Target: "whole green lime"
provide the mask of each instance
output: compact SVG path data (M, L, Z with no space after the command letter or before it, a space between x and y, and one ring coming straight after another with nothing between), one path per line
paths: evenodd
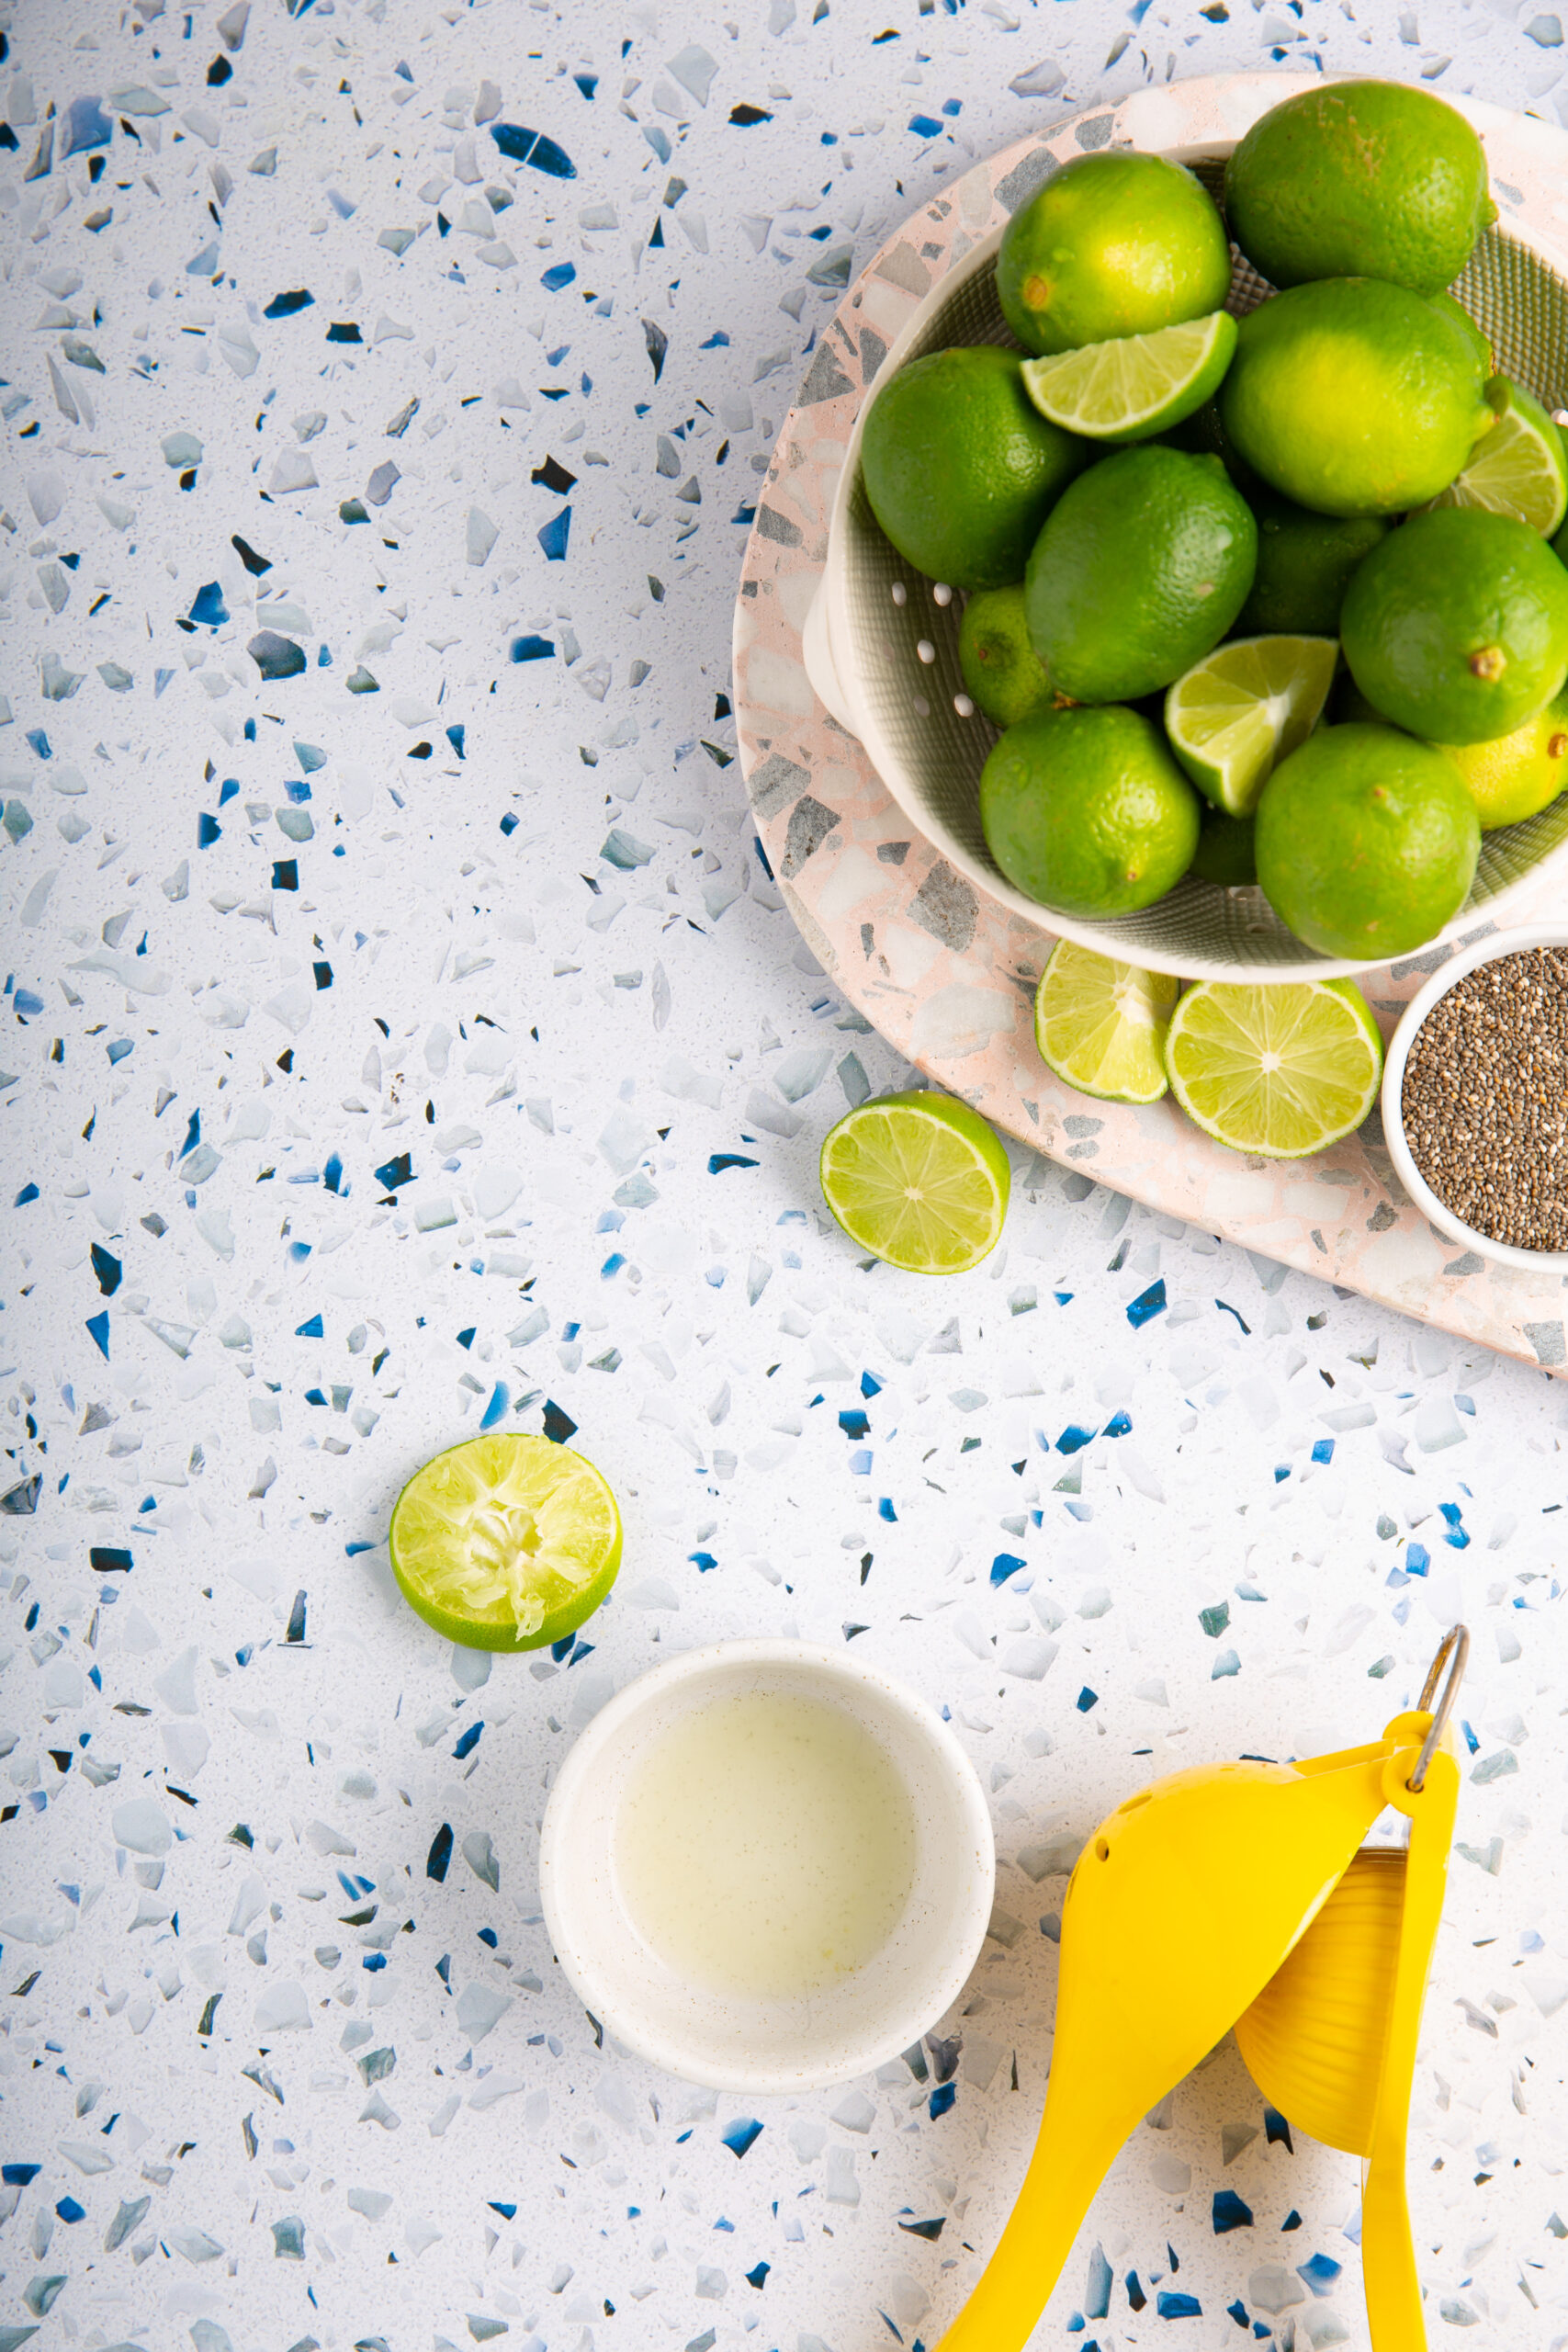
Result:
M1337 517L1321 515L1260 488L1249 498L1258 530L1258 561L1253 584L1236 622L1236 634L1337 635L1340 612L1351 576L1364 557L1385 537L1389 526L1382 516Z
M1088 445L1043 418L1023 390L1019 354L989 345L932 352L902 367L877 395L865 419L861 453L864 486L876 520L901 557L932 579L968 589L998 587L1021 579L1032 546L1058 493L1088 460Z
M1410 518L1363 560L1347 593L1340 620L1345 656L1359 687L1383 718L1430 741L1461 745L1509 733L1560 692L1568 674L1568 571L1530 525L1482 508L1445 507Z
M1236 353L1219 395L1224 426L1243 458L1270 488L1317 512L1337 516L1402 512L1435 497L1453 481L1495 417L1482 397L1483 368L1474 341L1453 317L1412 291L1366 277L1347 277L1300 286L1263 304L1240 322Z
M1256 817L1255 846L1258 880L1276 912L1303 942L1325 955L1376 962L1410 952L1434 937L1461 907L1473 877L1481 838L1475 806L1456 768L1441 751L1387 727L1350 725L1322 729L1279 765L1265 786Z
M1232 279L1229 241L1218 210L1201 183L1183 167L1149 153L1103 152L1080 157L1055 173L1014 213L1004 232L997 259L997 289L1005 318L1020 342L1034 354L1057 353L1094 343L1156 331L1218 310L1224 305Z
M1128 701L1168 684L1218 643L1233 625L1252 583L1258 536L1252 514L1217 458L1193 456L1155 443L1117 452L1081 476L1060 499L1039 536L1029 562L1024 589L1030 635L1055 688L1077 702Z
M1077 916L1106 917L1135 910L1162 897L1188 870L1199 835L1199 800L1155 725L1129 708L1110 706L1040 711L1007 730L987 759L980 784L980 818L987 843L1002 873L1018 889L1043 904Z
M1205 800L1202 808L1200 835L1190 870L1194 876L1229 888L1256 883L1255 816L1233 817Z
M1305 91L1272 108L1240 140L1226 165L1224 197L1232 234L1258 272L1279 288L1344 277L1371 277L1425 294L1447 288L1462 269L1483 226L1497 215L1487 195L1486 162L1480 140L1464 118L1437 96L1406 85L1363 79Z
M1015 724L1049 698L1052 691L1045 669L1028 637L1023 584L976 592L967 600L960 625L958 647L960 665L966 689L985 716L1002 728Z

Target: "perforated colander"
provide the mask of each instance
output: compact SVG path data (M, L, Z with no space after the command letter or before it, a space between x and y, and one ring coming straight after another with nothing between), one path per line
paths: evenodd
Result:
M834 502L825 571L805 630L805 660L814 688L835 718L861 741L886 786L916 828L982 891L1035 923L1100 952L1182 977L1280 981L1351 974L1372 964L1319 956L1282 923L1258 888L1228 889L1189 876L1152 907L1109 920L1081 919L1042 908L1010 884L989 854L979 822L979 773L998 732L967 700L957 655L964 596L926 580L901 559L874 522L859 457L865 416L878 390L905 361L953 345L1014 343L997 298L994 264L1003 231L998 226L964 255L920 302L890 348L853 427ZM1568 388L1568 264L1539 235L1522 207L1485 232L1453 292L1491 339L1498 368L1556 409ZM1568 899L1568 792L1531 820L1485 834L1472 894L1439 939L1460 936L1503 917L1511 900L1555 887ZM1472 101L1463 107L1483 134L1495 183L1507 180L1509 115ZM1217 198L1233 141L1154 150L1190 167ZM1237 255L1227 308L1242 316L1272 289ZM1527 125L1532 151L1548 128L1532 120ZM1275 101L1267 89L1258 96L1258 115Z

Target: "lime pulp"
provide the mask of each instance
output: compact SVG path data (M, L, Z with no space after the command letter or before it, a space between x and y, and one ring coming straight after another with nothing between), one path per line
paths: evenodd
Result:
M1048 421L1075 435L1114 443L1133 441L1163 432L1192 415L1216 391L1236 345L1236 322L1225 311L1216 311L1203 317L1155 331L1096 343L1061 354L1025 360L1021 373L1030 400Z
M1182 1110L1210 1136L1235 1150L1273 1158L1295 1159L1320 1151L1356 1130L1377 1098L1383 1062L1380 1035L1365 1000L1350 981L1336 980L1254 987L1215 982L1198 983L1180 1000L1167 1034L1165 1057L1172 1091Z
M412 1476L394 1505L389 1537L391 1564L400 1587L414 1609L451 1640L468 1646L494 1649L536 1647L572 1634L597 1607L613 1582L621 1558L622 1528L615 1496L598 1471L584 1457L541 1436L506 1432L471 1440L439 1453Z
M1035 996L1034 1023L1036 1044L1045 1065L1077 1091L1100 1099L1140 1104L1156 1102L1168 1088L1162 1053L1167 1026L1180 988L1178 979L1104 956L1063 939L1051 950Z
M1233 817L1251 814L1275 765L1305 741L1324 709L1337 659L1337 644L1330 638L1276 635L1233 640L1201 659L1168 690L1164 718L1173 751L1194 783L1216 807Z

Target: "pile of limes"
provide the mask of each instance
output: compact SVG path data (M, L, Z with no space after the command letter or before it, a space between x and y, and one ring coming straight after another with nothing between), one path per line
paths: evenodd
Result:
M1371 962L1412 952L1447 925L1470 893L1483 831L1535 815L1568 783L1568 461L1558 428L1529 389L1495 373L1487 338L1447 290L1494 217L1481 141L1458 111L1425 91L1366 80L1314 89L1275 107L1238 143L1224 173L1224 215L1191 172L1154 154L1104 150L1059 168L1011 218L997 257L997 293L1017 345L934 351L901 368L874 400L863 433L863 481L879 525L908 564L965 593L958 650L968 695L1002 732L980 778L980 820L1001 873L1044 908L1105 918L1148 907L1189 874L1218 887L1258 883L1285 923L1318 952ZM1277 292L1238 322L1230 313L1231 240Z

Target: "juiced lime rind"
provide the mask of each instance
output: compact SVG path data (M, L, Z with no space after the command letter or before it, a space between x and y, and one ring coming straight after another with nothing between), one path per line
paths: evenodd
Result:
M1037 1047L1048 1068L1077 1091L1099 1099L1143 1105L1159 1100L1168 1089L1162 1051L1166 1029L1181 985L1176 978L1111 959L1066 940L1057 942L1047 959L1034 999L1034 1030Z
M852 1110L829 1131L821 1148L819 1174L824 1201L842 1229L859 1246L902 1271L929 1274L962 1273L983 1261L1000 1238L1011 1185L1007 1152L984 1119L967 1104L940 1093L914 1091L871 1100Z
M591 1616L615 1580L622 1555L622 1528L615 1496L600 1474L584 1457L541 1436L506 1432L467 1441L431 1459L408 1480L394 1507L388 1541L391 1563L400 1588L417 1612L450 1640L467 1646L497 1650L535 1648L565 1638Z
M1481 438L1461 475L1432 503L1433 506L1472 506L1517 518L1550 539L1568 515L1568 467L1560 433L1545 408L1523 387L1500 375L1488 383L1484 396L1497 421Z
M1323 1150L1358 1129L1376 1102L1382 1066L1382 1039L1365 1000L1348 979L1250 987L1209 981L1197 984L1180 1000L1167 1034L1165 1057L1172 1091L1182 1109L1206 1135L1235 1150L1266 1158L1299 1159Z
M1214 394L1235 351L1236 323L1227 311L1218 310L1205 317L1147 334L1106 340L1065 354L1037 357L1023 363L1022 381L1032 401L1052 424L1083 437L1115 444L1134 442L1170 429L1194 414Z
M1327 638L1272 635L1226 641L1199 662L1168 690L1164 720L1173 751L1198 788L1220 809L1235 818L1253 814L1272 769L1307 739L1322 713L1336 670L1337 643Z

